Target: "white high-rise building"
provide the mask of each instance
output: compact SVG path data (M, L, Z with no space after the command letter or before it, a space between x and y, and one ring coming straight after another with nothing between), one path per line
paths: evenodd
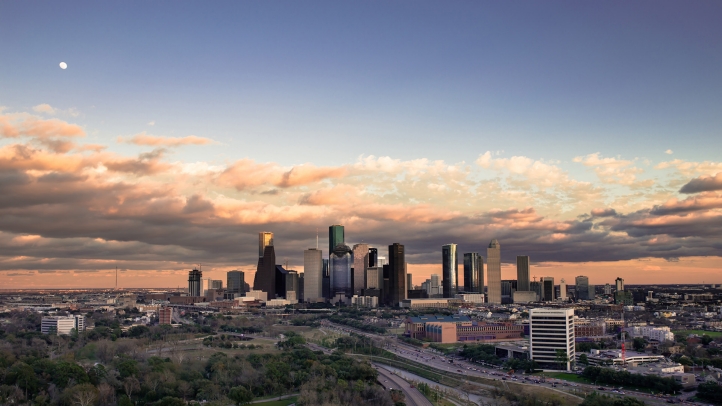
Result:
M495 238L490 243L487 249L487 301L491 304L502 304L501 283L501 265L500 244Z
M322 251L315 248L304 250L304 287L303 291L304 295L304 301L311 302L323 301L323 264Z
M362 290L366 288L366 274L369 267L369 248L368 244L362 244L357 244L353 246L353 289L354 295L360 295Z
M536 308L530 310L530 358L539 363L541 367L550 367L555 366L568 371L575 357L574 309L556 309ZM561 358L565 358L565 362L561 363Z
M560 288L559 299L563 300L567 300L567 284L565 280L565 279L562 278L560 282Z
M69 335L73 329L80 332L85 330L85 323L84 316L80 315L70 315L68 316L55 316L43 317L41 323L41 333L44 334Z
M435 297L443 294L442 293L440 282L440 276L437 274L431 274L430 279L430 295L436 295L430 297Z

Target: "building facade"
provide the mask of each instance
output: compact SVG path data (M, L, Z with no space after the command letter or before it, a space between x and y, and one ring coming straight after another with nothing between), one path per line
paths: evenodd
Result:
M389 298L391 302L391 306L395 307L400 305L401 301L407 298L406 276L405 247L397 242L389 246L389 277L390 275L389 285L390 293Z
M530 261L529 256L517 256L517 291L530 291Z
M276 277L275 250L273 245L267 245L264 249L264 254L259 259L256 273L254 277L254 290L259 290L267 293L267 298L268 300L276 298Z
M168 325L172 324L173 308L171 307L161 307L158 312L159 318L159 324L162 325Z
M487 301L491 304L502 304L501 283L501 264L500 243L494 238L490 243L487 249L487 277L488 281L487 286Z
M322 251L314 248L304 250L304 301L309 302L316 302L323 301L323 264Z
M202 296L202 289L201 285L202 273L199 269L194 269L189 272L188 287L189 296Z
M542 281L542 301L555 301L555 292L554 277L543 277L541 283Z
M44 334L69 335L74 331L81 332L85 330L85 317L81 315L70 315L68 316L55 316L43 317L41 321L41 333Z
M245 275L243 271L234 270L227 272L227 292L235 294L235 296L239 296L245 293Z
M457 244L448 244L442 246L442 281L443 297L448 298L453 298L458 292L458 269L457 248Z
M478 253L472 252L474 253L465 253L463 258L464 264L464 291L470 293L483 293L484 284L483 259Z
M344 295L347 297L352 297L352 286L351 271L353 260L352 250L347 246L343 244L338 244L334 249L330 257L329 263L331 280L331 298L336 297L338 295Z
M590 300L589 293L589 278L586 276L577 276L575 279L575 292L577 300Z
M362 244L357 244L353 246L353 295L360 295L365 288L366 277L366 273L369 267L369 248L368 244Z
M259 257L263 257L265 252L265 248L268 246L272 246L274 245L273 240L273 233L271 232L259 232Z
M530 310L530 320L529 324L530 336L530 357L543 367L556 367L567 371L571 369L571 364L574 360L575 350L574 309L557 309L535 308Z

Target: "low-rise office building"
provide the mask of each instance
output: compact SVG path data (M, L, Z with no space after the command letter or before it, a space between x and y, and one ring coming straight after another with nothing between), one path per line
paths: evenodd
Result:
M46 334L69 335L74 330L80 332L85 330L85 318L81 315L71 315L67 316L55 316L43 317L41 323L41 333Z
M468 342L488 342L518 340L522 339L524 329L522 325L510 323L492 323L472 321L468 316L429 316L411 317L406 320L406 333L409 337L443 343Z

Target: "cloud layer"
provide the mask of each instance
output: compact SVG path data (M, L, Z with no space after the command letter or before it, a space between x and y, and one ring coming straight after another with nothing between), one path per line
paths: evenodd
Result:
M295 268L302 265L302 250L315 246L316 230L321 229L322 245L328 224L345 224L348 243L365 242L383 249L395 241L406 245L409 263L439 264L441 244L456 242L462 252L484 252L490 238L501 241L503 259L511 263L516 255L530 255L533 261L567 263L665 258L718 257L722 251L722 191L720 174L703 173L721 164L673 161L659 164L652 170L674 176L675 182L650 177L630 159L604 158L595 153L571 159L567 164L593 170L600 182L577 180L562 163L517 156L507 158L483 151L473 165L421 159L404 161L390 157L361 156L354 162L334 167L309 164L290 166L244 158L222 164L173 162L171 148L215 143L210 139L192 136L174 138L139 134L122 141L147 148L134 157L117 154L100 145L75 143L86 135L83 127L57 119L46 119L25 113L0 114L0 134L5 140L0 146L0 271L94 271L121 268L140 272L181 270L200 262L210 269L253 268L256 261L257 231L274 231L279 261L288 260ZM680 193L696 195L683 198L676 192L685 181ZM34 111L51 114L48 109L38 106ZM690 180L690 170L701 176Z

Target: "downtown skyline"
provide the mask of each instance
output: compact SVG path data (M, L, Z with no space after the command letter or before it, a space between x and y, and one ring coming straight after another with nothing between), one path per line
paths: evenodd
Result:
M120 286L180 286L196 263L214 279L237 268L252 282L258 256L258 232L274 232L277 261L302 272L305 249L316 247L317 231L337 223L345 226L347 243L383 247L399 241L415 285L441 270L441 245L455 242L458 254L478 251L483 257L492 238L501 243L502 279L515 279L517 255L530 256L530 276L552 276L558 281L586 274L594 285L611 284L618 275L628 283L722 283L722 119L722 69L722 30L713 17L722 11L717 3L701 3L694 7L659 1L651 13L642 3L583 4L527 2L522 9L500 4L355 4L313 3L247 4L219 3L213 8L181 1L166 20L162 5L108 5L80 2L71 5L7 3L0 6L0 51L14 62L0 65L0 271L6 287L113 287L116 267L120 268ZM328 239L322 231L319 247L327 259Z

